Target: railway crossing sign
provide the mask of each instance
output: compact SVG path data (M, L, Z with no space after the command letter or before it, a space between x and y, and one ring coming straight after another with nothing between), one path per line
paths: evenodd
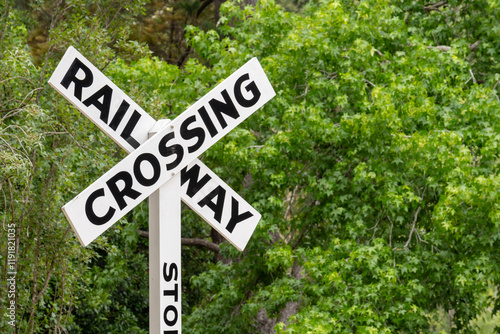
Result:
M172 121L162 120L157 122L142 109L77 51L71 46L65 54L48 82L119 145L130 154L62 208L82 245L86 246L142 201L149 197L150 212L150 333L180 333L180 200L182 200L238 249L243 250L262 216L198 159L200 155L274 96L274 91L257 59L253 58Z

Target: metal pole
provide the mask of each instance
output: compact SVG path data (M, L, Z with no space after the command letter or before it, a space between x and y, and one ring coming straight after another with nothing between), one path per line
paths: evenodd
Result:
M180 174L176 174L171 180L161 187L149 197L149 280L150 286L149 290L150 296L150 334L181 334L181 209ZM162 120L150 131L150 136L167 124L170 120Z

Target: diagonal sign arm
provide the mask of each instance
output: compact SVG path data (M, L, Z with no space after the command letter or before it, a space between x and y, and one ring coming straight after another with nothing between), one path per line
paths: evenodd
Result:
M132 152L149 138L149 130L156 124L156 120L147 113L101 72L77 50L70 46L59 63L48 82L54 88L128 153Z
M243 251L257 225L261 218L261 214L256 210L205 165L200 160L196 160L181 171L181 197L184 203L196 212L234 246L239 250Z
M69 47L50 79L49 84L53 87L128 153L134 151L138 144L144 143L152 132L156 133L166 123L163 121L157 122L73 47ZM243 250L260 219L261 215L214 173L195 158L188 168L182 169L181 174L186 186L181 188L181 199L215 229L239 250ZM217 201L220 205L209 206L199 199L201 193L207 195L216 189L223 193L233 193L224 201ZM227 206L231 208L231 216L222 220L221 209L221 205ZM197 179L200 170L204 171L199 180ZM234 228L235 221L241 224ZM195 197L193 190L195 186L197 190Z
M103 232L161 185L166 182L227 133L275 95L273 89L255 57L178 117L168 126L126 158L64 207L63 210L76 232L82 244L86 245ZM95 74L81 69L81 65L74 60L70 66L74 67L71 73L69 70L61 80L54 74L50 81L54 86L58 83L66 84L65 88L74 86L74 94L84 107L95 106L100 119L108 128L112 124L126 128L136 114L137 108L132 114L127 124L122 125L115 120L122 105L132 105L124 97L121 103L117 101L118 110L110 121L109 108L110 103L103 107L106 96L111 100L111 95L106 95L112 85L105 85L84 96L84 88L91 87L87 78ZM221 200L220 189L207 195L204 201L197 202L201 207L217 208ZM241 213L247 213L233 205L232 211L236 220L241 219ZM214 220L221 222L217 215ZM129 135L127 142L132 142ZM231 201L237 200L231 196ZM129 130L135 127L128 126Z

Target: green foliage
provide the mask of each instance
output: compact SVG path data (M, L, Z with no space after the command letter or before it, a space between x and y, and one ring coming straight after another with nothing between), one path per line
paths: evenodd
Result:
M106 241L93 247L96 253L92 261L89 265L89 271L85 274L85 278L78 287L80 291L78 295L80 302L76 304L73 313L75 322L67 327L70 332L83 333L110 333L121 332L148 333L148 315L148 298L149 288L144 280L148 272L148 265L147 248L137 242L137 224L130 223L118 227L108 237Z
M309 3L302 15L286 13L270 1L261 1L256 9L225 3L221 23L238 22L221 26L218 33L188 28L189 41L199 56L209 61L213 72L233 70L254 55L260 60L279 95L241 127L255 134L252 144L232 142L233 150L243 152L247 159L224 159L224 165L235 174L251 173L253 182L245 195L264 215L241 264L260 272L257 278L241 272L217 290L225 293L238 287L256 286L248 298L241 289L238 302L226 298L214 288L210 304L197 309L188 319L187 325L202 322L214 333L223 331L217 324L224 315L221 304L234 303L231 322L244 323L248 331L260 329L243 321L248 317L257 317L257 310L266 309L268 315L285 321L275 327L280 332L316 333L349 332L431 332L428 316L441 307L447 312L453 310L453 331L468 332L471 320L489 303L480 295L488 289L488 279L497 283L498 227L496 222L499 101L495 90L498 77L496 49L489 44L491 30L483 35L483 27L498 26L498 9L494 2L476 1L470 4L448 2L441 11L427 9L418 2L361 1L357 2L321 1ZM279 310L294 302L300 303L299 310L289 319L280 317ZM302 269L302 275L292 275L293 258ZM215 268L209 277L228 276ZM484 48L489 48L492 57L484 57Z
M93 9L80 2L65 2L64 8L54 7L52 2L29 2L24 5L3 1L0 6L1 13L0 50L0 186L2 202L0 210L2 225L0 232L0 255L2 283L0 287L0 312L2 316L0 327L2 333L31 333L62 332L68 327L81 328L87 319L77 319L73 311L87 308L92 299L84 289L94 285L92 273L98 271L94 261L103 250L112 248L113 244L105 240L94 249L84 249L79 245L60 208L82 189L81 184L89 184L118 160L121 153L100 131L89 124L52 89L47 84L48 79L64 50L71 44L87 50L95 63L102 68L114 56L113 41L123 49L118 32L122 29L111 22L118 14L113 7L101 2ZM104 289L108 289L110 282L126 287L139 295L141 302L127 297L119 309L125 313L147 308L147 293L136 288L137 282L127 282L133 275L121 280L103 275L100 279L109 280ZM32 30L50 22L51 33L38 49L26 45ZM9 265L8 227L15 230L14 269ZM9 272L16 272L15 298L8 297L6 279ZM16 321L14 327L9 324L5 315L11 300L16 302ZM117 255L108 258L102 267L119 268L125 267ZM143 318L130 318L124 324L125 328L146 327ZM96 299L95 310L101 312L112 300ZM138 53L136 48L124 50L128 56L138 58L148 53ZM93 20L88 17L90 10L102 13L103 21ZM136 255L133 260L144 265L144 252ZM99 328L99 321L93 321L90 328ZM129 267L121 270L120 279L126 271ZM130 3L132 10L137 3ZM141 268L135 264L133 270Z
M73 45L156 119L175 117L252 57L258 57L278 95L204 154L202 160L264 216L243 254L224 242L218 255L193 247L183 247L183 330L188 333L464 333L494 330L500 300L495 292L500 282L500 218L498 202L500 146L499 2L494 0L450 1L428 4L412 1L365 0L292 2L288 12L270 0L263 0L253 7L241 2L224 2L216 30L186 26L187 48L193 55L180 67L151 56L146 46L131 40L144 5L141 0L127 4L128 11L111 1L67 2L63 11L50 1L26 2L25 9L3 4L0 70L0 127L0 185L5 202L0 211L2 221L15 223L18 240L18 333L61 332L89 333L148 332L147 240L138 237L137 229L147 230L147 207L144 203L85 250L79 246L59 208L116 163L125 154L45 84L67 46ZM195 213L183 210L183 236L217 239ZM49 33L43 43L23 45L39 23ZM177 8L192 16L200 2L187 1ZM4 263L8 248L0 242L0 261ZM6 305L6 294L0 290L0 308ZM1 332L11 329L2 323Z

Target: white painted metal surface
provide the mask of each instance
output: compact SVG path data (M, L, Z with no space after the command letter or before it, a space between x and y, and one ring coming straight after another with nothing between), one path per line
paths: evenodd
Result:
M149 281L150 333L155 334L181 334L181 257L181 205L180 174L177 174L173 179L162 186L149 197ZM169 120L160 120L151 132L153 133L168 124Z
M69 47L49 80L49 84L77 108L119 145L129 153L147 140L149 131L157 122L119 88L73 47Z
M243 251L255 229L261 217L261 215L248 203L214 173L205 165L201 161L197 160L187 166L181 173L181 188L182 200L240 251Z
M181 170L231 130L243 121L275 95L274 91L257 60L254 58L247 63L171 122L168 126L146 142L110 170L62 208L83 246L88 244Z

